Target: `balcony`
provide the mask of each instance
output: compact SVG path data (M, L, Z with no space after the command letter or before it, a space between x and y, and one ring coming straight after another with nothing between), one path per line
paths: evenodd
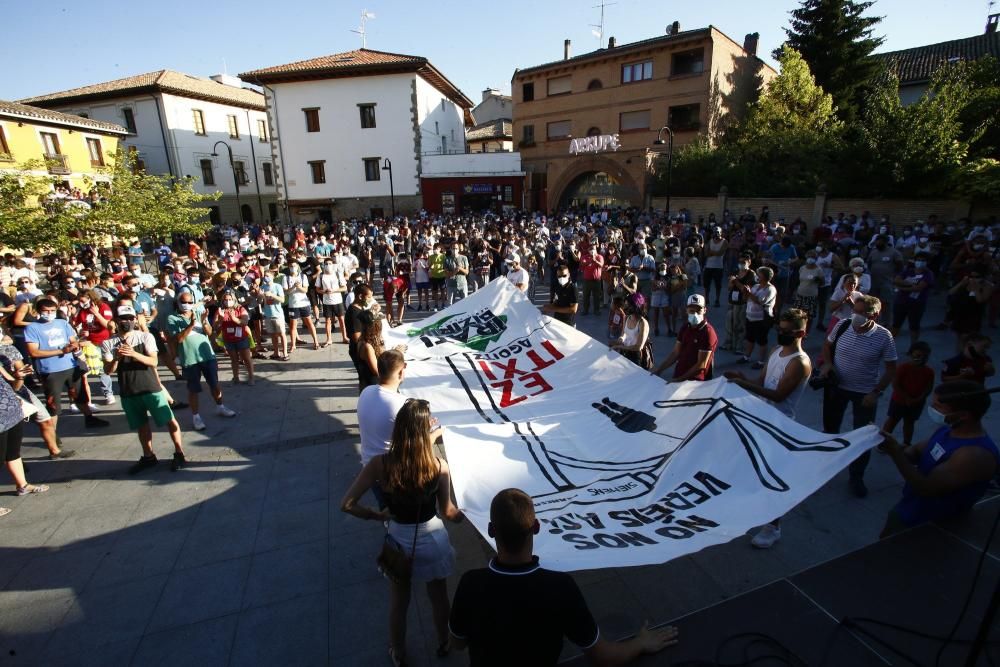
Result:
M63 154L46 154L45 157L49 173L51 174L66 175L71 173L68 156Z

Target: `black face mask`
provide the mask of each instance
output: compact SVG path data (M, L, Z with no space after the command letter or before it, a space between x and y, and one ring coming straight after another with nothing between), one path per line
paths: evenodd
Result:
M784 346L792 344L796 340L797 336L794 335L794 333L779 331L777 335L777 340L778 344Z

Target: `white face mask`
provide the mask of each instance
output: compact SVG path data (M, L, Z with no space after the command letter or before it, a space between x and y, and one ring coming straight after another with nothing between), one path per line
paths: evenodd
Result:
M857 327L861 327L865 325L870 321L867 315L857 313L853 313L851 317L853 325Z
M45 322L49 322L55 320L55 313L46 312L44 313L39 313L39 319Z
M704 315L699 313L689 313L687 317L690 324L694 326L700 325L704 319Z
M852 270L854 274L860 275L864 273L864 268L862 267L854 267Z
M952 425L947 420L948 416L931 406L929 406L927 412L929 418L934 422L941 425L948 426Z
M192 311L194 307L194 303L188 303L183 302L179 303L179 312L188 312Z
M559 285L563 286L567 285L569 281L569 277L567 276L561 276L556 278Z
M88 300L81 300L80 303L80 307L83 309L89 309L91 306L91 302Z

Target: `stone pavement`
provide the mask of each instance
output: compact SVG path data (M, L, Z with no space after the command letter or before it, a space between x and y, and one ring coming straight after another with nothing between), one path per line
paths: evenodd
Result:
M240 414L229 421L206 411L207 431L192 432L187 410L179 413L191 465L176 474L168 471L169 439L157 430L153 444L163 460L159 468L131 478L125 469L141 452L117 405L101 410L113 425L102 431L84 432L81 416L64 416L59 429L67 446L78 450L78 458L50 463L33 427L28 425L25 455L30 480L52 485L48 494L17 498L5 478L0 504L15 510L0 521L0 665L233 665L279 663L290 665L387 665L387 589L372 563L381 539L381 526L340 513L339 500L358 469L355 378L343 344L323 351L299 350L289 363L261 362L255 388L224 382L225 402ZM875 454L868 476L871 495L863 501L850 496L843 472L791 513L783 524L783 539L770 551L755 551L746 537L662 565L578 572L576 576L606 637L626 636L645 619L661 623L781 578L874 542L901 483L888 458ZM410 657L414 665L463 665L464 654L438 660L426 595L414 591L408 636ZM461 572L484 564L492 552L467 523L448 526L459 558L451 592ZM954 351L951 334L928 332L935 365ZM807 390L799 420L818 429L820 396ZM605 318L582 317L579 328L604 341ZM674 339L656 338L656 358L665 356ZM720 352L718 371L728 368L736 357ZM940 320L939 302L927 314L928 325ZM185 394L181 382L167 385L179 399ZM820 334L813 334L806 349L819 349ZM918 427L918 435L931 431L926 417ZM721 326L724 313L713 309L712 320ZM222 362L222 378L229 377L228 362ZM995 409L988 426L997 426Z

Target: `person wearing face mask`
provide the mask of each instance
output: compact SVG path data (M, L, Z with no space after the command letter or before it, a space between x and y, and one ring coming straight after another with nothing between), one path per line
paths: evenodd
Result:
M848 272L841 276L834 290L835 291L842 286L845 279L848 274L853 275L857 281L857 285L856 289L862 293L869 294L872 287L872 280L871 275L867 273L865 264L863 259L858 257L850 260L848 264Z
M123 304L118 306L115 319L117 334L102 343L101 351L106 373L117 373L121 395L121 402L129 427L137 431L143 455L128 471L133 475L156 465L158 461L152 447L152 433L149 423L151 417L159 427L166 426L175 447L170 469L175 472L187 464L182 443L181 429L171 409L169 396L160 384L156 371L157 363L157 344L152 334L137 329L136 312L132 305Z
M651 289L652 279L656 270L655 260L649 253L645 243L637 243L635 252L629 261L629 267L636 275L638 279L638 290L644 297L647 302L651 299Z
M891 458L905 482L901 499L889 513L880 537L885 537L906 528L924 523L959 516L969 511L984 495L1000 464L1000 449L983 427L982 419L991 405L990 396L982 386L972 381L961 380L940 384L934 391L927 415L939 426L927 441L906 448L889 434L883 433L885 439L880 446Z
M78 333L82 348L89 367L89 374L99 376L104 403L109 406L115 403L111 376L104 371L100 356L100 347L111 335L110 328L113 316L110 306L102 301L96 291L91 290L80 293L79 308L72 322Z
M240 370L241 364L246 366L248 375L247 384L251 386L255 384L253 363L250 345L249 313L237 300L234 292L229 291L222 293L221 306L216 313L212 326L214 330L221 331L225 349L231 362L234 384L240 384Z
M338 271L336 266L330 258L324 262L322 273L316 277L315 286L322 305L322 313L325 323L326 340L321 347L328 347L332 342L332 331L334 319L336 320L344 343L348 342L344 320L345 312L343 297L347 290L345 277ZM401 309L397 319L402 318Z
M839 434L844 415L849 406L852 410L852 428L859 428L875 422L879 397L894 380L898 356L894 339L890 331L877 323L881 305L876 297L865 295L854 301L852 318L832 329L824 342L819 376L826 379L823 398L823 429L826 433ZM849 465L849 478L851 489L857 497L863 498L869 493L862 477L870 459L870 450Z
M445 261L447 304L451 305L454 301L466 298L468 294L468 277L470 266L468 258L462 251L461 243L454 243L448 251ZM391 317L391 303L388 310Z
M737 283L749 288L756 282L756 274L751 268L751 255L742 255L738 258L735 273L729 276L727 287L727 297L728 307L726 319L726 338L723 349L739 354L743 354L746 319L746 298Z
M542 312L551 315L556 319L571 326L575 326L575 318L578 306L576 286L571 282L568 266L560 265L556 270L556 288L554 302L541 306Z
M928 267L929 256L922 252L917 254L914 260L906 265L903 270L894 278L895 294L895 307L892 322L892 330L893 336L897 336L900 329L904 322L909 321L911 344L919 339L922 319L935 278L934 274Z
M966 335L980 332L986 312L986 305L990 300L995 286L988 280L989 274L989 264L974 264L969 268L968 273L949 290L947 295L948 309L948 318L951 328L958 336L959 341Z
M681 382L690 380L701 381L713 379L714 358L718 345L718 338L713 326L707 320L707 302L704 296L695 293L686 299L686 321L679 330L676 343L670 353L658 367L652 372L658 376L673 365L674 371L671 382Z
M712 229L712 235L705 249L705 256L704 278L706 295L710 294L713 284L715 288L715 308L720 307L720 296L723 284L724 260L729 247L728 243L723 237L721 228L717 226Z
M446 288L445 283L447 275L447 271L445 265L446 256L442 246L439 244L434 247L433 253L428 256L429 272L431 292L431 297L433 304L433 313L444 307L444 302L446 294Z
M287 342L283 304L285 300L284 289L279 282L274 280L274 271L268 267L264 272L260 288L260 298L262 307L263 329L272 338L272 354L270 358L274 360L288 361Z
M893 322L893 311L892 307L895 294L894 278L903 267L903 255L893 247L887 235L880 234L873 239L873 244L868 248L865 259L865 266L871 278L871 289L866 292L879 298L883 304L883 317L886 322Z
M753 368L758 369L763 368L767 352L767 341L769 332L772 326L774 315L774 309L777 297L777 290L771 282L775 272L770 268L765 266L758 269L756 273L757 283L750 288L737 281L735 285L742 293L746 301L746 328L744 354L738 363L746 363L751 360L755 346L759 349L759 360L753 364Z
M586 251L582 253L580 260L583 288L583 316L588 315L593 310L594 315L600 316L602 304L602 279L605 262L604 258L598 251L596 239L587 244Z
M308 296L309 284L308 278L302 274L302 270L298 263L293 261L289 265L287 274L282 274L283 287L287 300L287 312L290 332L289 353L296 351L298 339L298 327L299 321L303 322L313 341L314 349L319 350L319 340L312 317L311 307Z
M819 287L818 298L818 312L815 321L819 330L825 330L824 322L826 315L827 305L833 289L833 277L835 272L839 274L844 268L841 258L830 250L827 242L819 242L816 247L817 266L823 271L823 280Z
M610 342L610 349L617 351L625 358L637 365L648 370L653 369L653 362L651 345L649 345L649 325L644 315L645 307L645 299L641 293L637 292L626 297L624 303L626 315L621 336L617 339Z
M806 313L806 337L810 332L811 323L818 316L818 307L819 289L824 279L824 273L817 263L817 255L813 249L806 253L805 263L798 269L798 285L793 303L793 307Z
M669 291L670 281L666 264L660 263L657 267L657 273L654 277L651 289L650 315L654 330L653 335L660 336L659 328L661 316L669 331L673 334L673 328L671 319L670 298Z
M189 291L179 291L177 302L177 312L168 317L168 332L175 344L177 350L183 377L187 384L188 398L192 413L192 425L195 430L204 430L206 426L199 412L199 398L202 391L201 380L203 376L215 402L217 415L224 417L233 417L237 414L223 404L222 390L218 380L218 362L210 340L213 331L205 309L198 310L193 294Z
M794 420L797 406L812 373L812 365L808 355L802 350L802 342L808 331L808 314L797 307L784 311L780 316L777 328L777 338L778 346L773 349L757 381L746 378L740 371L727 371L724 376L735 384L767 401L789 418ZM781 538L780 519L776 519L761 528L751 541L752 546L759 548L770 548Z

